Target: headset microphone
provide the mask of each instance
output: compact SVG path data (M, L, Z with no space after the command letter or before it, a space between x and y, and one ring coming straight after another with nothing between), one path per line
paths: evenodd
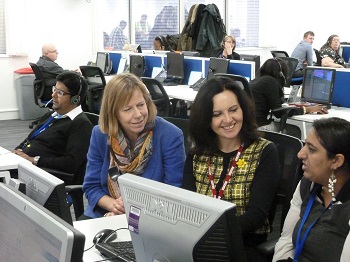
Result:
M53 101L52 97L45 105L44 107L47 107L50 103L51 102Z
M79 104L80 100L80 96L82 89L82 78L79 76L78 75L80 85L78 94L71 97L71 103L77 105Z

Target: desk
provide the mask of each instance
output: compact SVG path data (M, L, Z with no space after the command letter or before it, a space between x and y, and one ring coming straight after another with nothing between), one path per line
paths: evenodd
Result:
M78 230L85 235L85 250L93 245L92 241L97 232L101 230L106 228L110 229L127 228L127 224L126 215L119 215L117 216L103 217L94 219L78 221L73 221L73 226ZM93 247L84 253L83 262L90 262L100 260L104 258L101 256L100 252ZM117 241L130 241L131 239L129 231L122 229L117 232L118 236Z
M170 99L179 99L187 101L193 102L198 92L199 91L195 91L187 85L179 85L175 86L163 86Z
M303 129L302 131L304 135L305 138L307 133L305 122L311 123L315 120L323 118L338 117L346 120L350 122L350 108L332 106L332 107L328 112L330 113L324 115L320 114L314 114L296 115L292 116L291 119L304 122L303 123Z
M19 162L28 161L23 158L0 146L0 171L3 170L7 170L18 169L18 164Z

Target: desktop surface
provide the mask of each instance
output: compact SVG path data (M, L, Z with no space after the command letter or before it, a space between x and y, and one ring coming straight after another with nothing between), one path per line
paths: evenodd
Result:
M127 220L125 215L118 215L116 216L104 217L86 220L78 221L73 222L74 227L85 235L85 245L84 249L92 248L84 252L84 256L83 258L84 262L91 262L103 259L103 257L100 253L93 245L93 239L96 234L103 229L109 228L114 230L121 228L127 228ZM120 230L117 232L118 236L116 241L130 241L131 239L129 230Z

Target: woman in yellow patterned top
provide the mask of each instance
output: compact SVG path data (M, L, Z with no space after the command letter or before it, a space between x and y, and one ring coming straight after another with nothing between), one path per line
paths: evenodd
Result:
M237 212L240 217L240 224L247 255L248 261L265 261L254 249L257 245L265 241L270 230L270 225L268 219L270 211L277 189L280 177L280 170L277 149L273 143L260 137L255 120L254 106L251 100L243 90L233 81L224 77L217 77L208 81L201 87L191 108L189 130L195 146L191 150L187 157L184 170L183 188L220 199L235 203L237 207Z

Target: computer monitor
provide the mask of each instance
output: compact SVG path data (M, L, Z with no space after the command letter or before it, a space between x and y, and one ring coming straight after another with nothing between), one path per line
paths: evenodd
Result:
M193 261L246 261L242 237L234 204L229 202L217 199L131 174L124 174L118 178L129 228L137 261L170 261L174 262Z
M180 53L170 52L167 53L167 67L166 65L167 71L167 78L176 80L177 82L181 82L184 78L184 55Z
M240 54L240 59L243 61L250 61L255 62L255 72L257 72L259 70L260 66L260 56L258 55L241 54Z
M332 104L332 99L334 83L336 71L335 69L320 67L306 67L304 70L303 84L302 86L301 101L304 102L316 103L323 104L329 106Z
M25 184L25 191L26 195L42 206L72 225L72 219L70 211L68 204L64 181L63 181L52 175L40 168L27 161L23 161L18 164L18 180Z
M228 73L229 61L228 59L211 57L209 63L209 67L207 77L208 80L214 78L214 75L217 73Z
M1 261L31 262L44 261L57 261L61 262L72 261L83 261L83 256L85 240L85 236L70 225L52 213L48 211L25 195L18 191L3 183L0 183L0 206L1 236L0 253Z
M96 62L96 66L101 68L101 69L105 74L109 73L110 69L109 71L110 63L109 54L104 52L97 52Z
M129 68L130 72L138 77L142 77L144 72L145 61L144 60L144 56L138 55L130 55L130 66Z

